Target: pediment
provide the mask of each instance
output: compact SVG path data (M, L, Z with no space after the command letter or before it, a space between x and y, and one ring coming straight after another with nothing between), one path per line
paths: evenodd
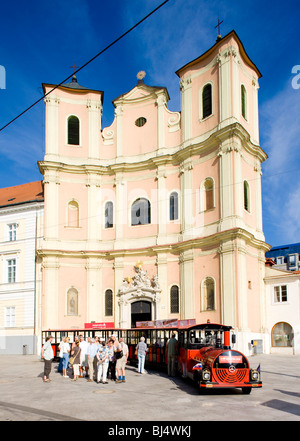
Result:
M145 101L156 100L159 96L164 95L166 99L166 103L169 99L169 95L166 88L162 87L156 87L147 85L142 82L140 82L132 89L128 92L120 96L113 101L115 107L120 104L131 103L139 103Z

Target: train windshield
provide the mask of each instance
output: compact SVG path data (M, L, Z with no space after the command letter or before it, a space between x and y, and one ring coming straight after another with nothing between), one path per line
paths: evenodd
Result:
M222 330L218 329L193 329L189 331L188 344L195 348L198 347L206 346L221 347L221 346L223 342L223 334Z

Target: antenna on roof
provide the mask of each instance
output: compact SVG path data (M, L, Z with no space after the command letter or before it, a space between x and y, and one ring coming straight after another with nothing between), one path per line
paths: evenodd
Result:
M144 71L139 71L137 75L138 83L138 84L142 84L144 83L143 79L145 78L146 74L146 72Z

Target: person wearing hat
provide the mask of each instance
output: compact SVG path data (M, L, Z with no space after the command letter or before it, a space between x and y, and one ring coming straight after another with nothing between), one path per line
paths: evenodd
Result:
M95 344L95 340L93 337L90 341L90 343L87 349L88 364L89 370L89 378L88 382L92 382L94 379L94 362L98 349L97 345ZM96 376L96 371L95 374Z
M44 360L44 382L50 382L49 376L51 371L52 361L54 357L54 353L51 344L53 340L53 336L50 335L46 337L46 341L42 348L41 352L41 356Z

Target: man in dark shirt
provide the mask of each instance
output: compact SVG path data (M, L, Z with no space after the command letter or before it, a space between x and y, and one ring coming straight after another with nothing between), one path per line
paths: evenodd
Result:
M168 354L168 376L175 376L176 374L175 369L175 365L177 353L178 342L175 337L177 337L173 333L167 344Z

